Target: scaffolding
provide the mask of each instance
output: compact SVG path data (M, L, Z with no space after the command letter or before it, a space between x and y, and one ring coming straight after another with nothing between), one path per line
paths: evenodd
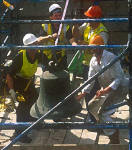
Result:
M118 18L90 19L75 19L77 20L70 19L66 19L55 21L57 20L52 21L54 22L58 22L62 24L65 23L75 23L80 22L78 23L87 22L128 22L129 24L128 43L125 45L113 45L95 46L91 46L81 45L77 46L65 45L61 45L41 46L43 45L37 46L23 46L14 44L6 44L10 34L9 30L11 29L7 30L1 28L4 27L8 24L11 24L11 27L18 24L22 24L29 23L27 24L38 23L45 23L52 22L51 20L20 20L19 17L14 19L5 17L9 10L8 8L7 8L1 12L4 12L1 14L3 14L0 21L1 22L1 26L0 30L2 38L4 36L3 42L1 42L0 51L5 50L14 49L18 50L23 48L28 49L28 48L37 49L39 48L40 50L47 49L60 49L65 48L66 50L69 49L73 50L93 48L93 47L98 48L122 48L124 49L122 53L115 59L109 64L96 74L89 80L86 81L83 85L79 87L66 97L62 102L58 104L49 111L35 122L33 124L31 123L18 123L14 124L8 123L3 123L5 124L0 123L0 129L6 129L27 128L10 143L1 150L5 150L7 149L11 146L18 141L19 137L20 138L33 128L50 114L57 109L60 105L64 105L64 103L70 99L74 94L76 94L82 90L86 85L90 83L94 80L121 58L128 53L129 54L129 58L132 58L132 50L131 52L132 46L132 0L128 0L128 7L129 11L128 14L128 18ZM132 102L131 104L132 98L132 61L129 65L129 76L130 74L129 83L129 98L128 102L121 103L111 107L107 109L111 109L116 108L125 104L129 105L130 111L130 121L126 123L118 123L95 124L91 124L84 122L60 123L44 124L44 128L74 129L87 129L91 128L120 129L129 129L129 134L130 138L129 145L129 150L132 150ZM48 0L37 0L32 0L32 2L47 2ZM22 0L16 0L12 1L18 3ZM53 2L59 2L61 1L57 0ZM6 58L4 56L1 60ZM49 0L50 1L50 2L53 0Z

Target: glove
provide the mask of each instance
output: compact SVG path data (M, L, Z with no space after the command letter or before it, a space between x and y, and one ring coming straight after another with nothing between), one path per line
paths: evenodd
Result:
M10 89L9 92L14 101L18 100L16 98L16 91L15 93L14 89Z

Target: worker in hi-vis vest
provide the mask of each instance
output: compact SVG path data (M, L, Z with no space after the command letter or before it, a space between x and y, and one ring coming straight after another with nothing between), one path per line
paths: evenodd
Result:
M35 72L37 71L38 63L42 63L42 61L44 65L47 65L48 64L48 60L46 56L42 53L35 49L23 49L22 51L21 49L18 53L14 58L11 65L9 67L6 78L8 87L9 88L9 92L11 96L14 101L18 100L18 96L19 95L23 96L23 99L19 100L21 101L18 101L18 105L16 108L16 121L19 122L31 122L36 120L36 119L30 116L30 109L33 104L34 104L38 97L38 94L35 88L34 79ZM23 38L23 42L25 46L36 45L38 44L38 38L34 35L30 33L27 33ZM23 136L23 137L18 140L21 142L25 143L29 143L33 140L31 138L26 135ZM15 129L15 131L13 137L18 135L19 134L24 130L22 129Z
M89 41L96 36L99 35L103 38L104 42L104 44L107 44L108 38L108 32L106 28L102 23L98 22L90 22L88 23L84 23L80 26L76 25L73 26L72 31L73 36L74 40L76 43L76 45L89 45ZM90 51L90 49L86 50L85 49L82 53L83 57L82 62L82 75L85 81L86 80L88 79L89 65L90 61L92 57L92 55ZM97 19L102 17L102 10L99 5L95 4L88 8L88 10L83 14L89 19ZM85 98L87 102L95 95L96 91L100 88L98 82L98 80L97 79L94 85L92 91L91 89L91 93L86 95ZM90 114L90 120L95 121L95 120Z
M102 23L98 22L90 22L88 23L84 23L79 27L78 25L74 25L72 30L73 34L73 36L78 45L89 45L89 43L90 39L97 35L99 35L103 38L104 42L104 44L107 44L108 38L108 32L106 28ZM102 10L99 5L92 5L92 6L88 8L88 10L83 14L89 19L97 19L102 17ZM86 80L88 75L87 76L88 71L89 63L92 57L92 53L91 55L90 50L85 50L84 53L84 58L82 64L83 62L84 68L84 75L83 73L84 80Z
M42 27L40 31L40 36L41 34L40 40L44 45L55 45L55 40L56 40L60 24L61 23L51 23L47 24L43 24L41 25ZM44 49L44 53L51 62L53 62L52 61L57 63L57 66L55 66L56 70L62 70L67 69L67 58L65 49L57 50L55 50L55 55L54 57L53 51L48 49ZM64 24L63 23L62 28L59 38L58 43L57 45L61 45L72 44L72 31L69 25L68 24ZM49 14L50 20L61 20L62 16L62 9L60 5L56 4L52 4L49 8ZM45 36L50 37L43 43L43 37L45 40ZM45 68L47 71L46 67L45 65Z

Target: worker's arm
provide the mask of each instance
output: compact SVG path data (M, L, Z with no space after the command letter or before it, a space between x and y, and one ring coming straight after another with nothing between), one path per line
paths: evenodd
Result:
M112 92L112 88L109 86L105 87L107 88L102 89L102 88L96 92L96 98L98 98L103 95L106 94L108 94L111 90Z
M6 78L7 84L9 88L10 89L14 89L14 84L13 79L10 74L7 74Z
M82 36L80 32L79 27L78 25L74 25L72 28L72 32L73 38L77 39L75 40L80 40Z
M80 93L80 94L76 96L76 98L79 102L84 96L85 98L86 93L87 92L82 92L84 93Z
M57 33L53 33L55 34L44 36L40 36L38 39L39 44L46 42L52 39L55 40L53 39L57 38Z
M11 74L7 74L6 78L7 82L7 84L10 90L9 91L10 94L13 100L16 101L17 100L16 95L16 93L14 89L14 85L13 78L9 75Z
M72 38L69 40L71 45L74 46L78 45L76 40L74 39L76 38Z

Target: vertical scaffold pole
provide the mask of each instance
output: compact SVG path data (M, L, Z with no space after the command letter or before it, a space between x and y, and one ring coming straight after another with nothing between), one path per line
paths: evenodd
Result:
M132 0L128 0L128 26L129 24L128 28L129 26L128 41L129 46L128 49L129 47L129 52L128 56L129 60L129 77L130 75L129 80L129 103L130 119L130 123L129 136L129 140L130 138L129 143L129 150L132 150L132 58L131 60L132 56Z

